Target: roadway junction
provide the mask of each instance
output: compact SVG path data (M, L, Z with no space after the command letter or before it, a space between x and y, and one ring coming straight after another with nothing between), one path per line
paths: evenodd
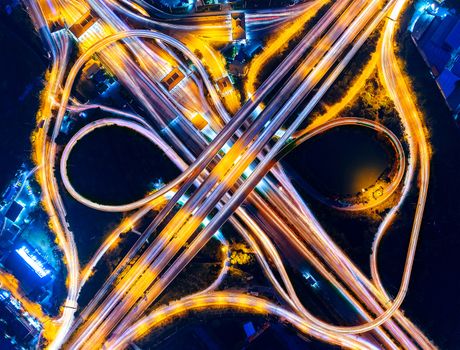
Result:
M35 131L33 156L37 166L35 175L42 189L44 206L64 257L67 274L67 296L60 316L53 319L39 315L45 325L42 345L50 349L121 349L155 330L162 322L195 309L228 308L280 317L308 336L349 349L431 349L436 348L419 328L406 317L401 308L408 290L429 183L430 150L423 122L395 53L394 37L399 19L408 0L313 0L278 9L223 11L175 15L167 13L142 0L53 0L45 1L23 0L50 54L52 64L47 74ZM366 276L334 241L296 190L279 162L283 156L308 139L342 126L364 127L384 136L394 149L397 169L383 196L366 204L337 208L346 211L365 211L393 200L375 235L371 258L371 277ZM114 125L135 131L159 147L182 172L178 177L143 198L120 205L99 203L80 194L73 186L67 174L67 161L74 146L86 135L97 129ZM226 222L232 226L251 248L265 275L279 296L277 301L248 294L246 290L218 290L228 271L229 244L220 233L219 238L225 257L218 278L205 290L152 309L158 298ZM305 126L311 113L374 31L382 31L376 52L344 99L352 100L375 68L402 121L408 151L391 130L375 121L351 117L337 118L337 113L329 112ZM318 318L304 306L288 274L286 252L281 253L280 242L312 267L338 291L338 296L351 305L359 320L357 324L335 325ZM377 256L380 242L398 215L409 194L419 191L399 292L394 297L387 292L380 278ZM124 213L124 219L113 231L99 233L106 238L86 265L82 267L62 196L62 190L85 206L100 211ZM80 103L73 93L84 65L94 58L127 90L142 113L94 102ZM245 91L238 91L231 83L224 59L219 49L244 35L248 38L271 33L269 44L250 66ZM154 209L158 212L139 233L136 241L107 278L87 305L79 305L80 292L101 260L119 241L125 233L135 231ZM100 109L111 116L92 121L75 132L67 143L60 143L61 128L66 114ZM300 35L300 39L264 81L255 84L264 62L279 54L284 42ZM305 23L313 18L313 22L304 33ZM239 29L243 17L246 26ZM299 268L293 260L291 268Z

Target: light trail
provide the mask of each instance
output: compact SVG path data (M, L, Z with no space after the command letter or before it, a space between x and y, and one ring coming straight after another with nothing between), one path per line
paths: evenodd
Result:
M147 31L134 30L129 32L123 32L107 37L92 47L81 56L79 58L72 68L67 78L63 93L55 127L55 132L59 129L67 104L73 82L78 72L85 62L96 52L114 42L130 37L167 38L159 33ZM253 97L250 103L243 108L242 112L239 116L232 119L232 123L226 124L229 128L222 131L219 135L220 137L213 140L215 144L214 148L210 146L190 168L183 172L176 182L180 183L191 174L199 169L200 161L214 155L224 145L230 134L236 131L237 126L262 98L266 94L273 88L275 80L260 89L261 94ZM173 182L164 187L159 191L131 205L123 206L102 206L80 196L74 197L84 204L95 209L111 211L126 211L134 209L172 190L176 183ZM336 4L325 17L325 21L320 22L321 30L301 43L303 51L310 45L330 23L333 14L342 10L348 1L343 1ZM229 118L219 100L215 91L209 82L207 86L215 103L219 108L223 120L228 122ZM189 52L194 59L193 61L200 70L203 77L206 77L206 73L200 62ZM295 55L290 55L285 62L292 62L299 57L302 52L300 49ZM184 48L182 44L170 39L166 39L168 43L174 44L188 52L188 49ZM278 77L282 77L288 71L288 66L285 64Z
M380 55L379 49L372 55L370 60L362 70L359 75L347 90L346 95L333 105L326 107L326 112L317 117L305 128L294 133L293 137L296 138L301 137L319 125L325 123L334 118L350 104L355 99L365 86L366 82L370 77L372 73L376 70Z
M36 152L36 157L43 155L48 167L37 172L45 195L44 201L64 251L70 270L69 306L76 305L76 296L97 262L118 237L154 207L169 199L164 208L123 260L132 257L185 192L195 183L197 189L151 244L145 259L130 269L128 277L118 285L111 275L105 285L114 287L115 295L128 293L126 298L107 296L102 314L95 312L89 318L90 327L85 331L91 341L81 345L85 347L99 346L98 334L105 338L112 331L112 340L129 330L159 293L183 268L228 218L258 252L257 257L275 288L294 311L270 311L278 316L287 312L289 320L300 329L332 343L358 347L372 346L361 338L349 334L375 330L380 340L390 348L397 347L379 325L383 325L406 348L413 345L390 318L404 325L412 337L426 348L428 341L398 310L407 288L415 247L411 239L400 292L389 309L381 308L384 288L378 284L379 291L366 280L345 256L334 248L327 252L329 242L291 186L281 169L273 169L272 174L290 193L276 194L274 183L267 178L263 183L271 189L265 194L282 208L293 208L285 214L306 233L313 227L318 250L326 248L326 257L335 271L345 266L342 277L344 285L335 282L335 277L323 269L323 273L347 296L347 288L359 292L360 301L348 296L365 321L361 326L339 327L325 324L308 314L297 297L276 251L263 232L239 206L246 197L263 209L265 204L261 197L249 194L266 175L297 128L353 56L395 1L399 10L403 1L393 0L374 17L380 1L360 0L337 1L326 15L318 22L312 35L306 37L251 97L233 118L229 116L204 67L186 45L162 33L143 30L130 30L123 20L114 15L110 8L119 9L113 2L109 8L103 1L90 0L89 5L77 2L72 10L60 3L69 17L73 17L77 8L90 6L111 26L107 36L83 53L69 72L61 97L51 142L45 140L52 114L51 103L59 93L57 89L65 71L65 65L55 65L50 86L56 86L43 110L47 111L43 135L43 152ZM96 128L112 124L133 129L162 146L184 171L178 178L157 192L136 202L121 206L103 206L79 197L68 182L65 186L77 200L100 210L115 211L138 210L109 235L85 269L80 274L72 234L68 229L53 170L57 147L55 143L65 111L95 106L67 106L74 80L83 64L94 54L105 48L116 58L110 64L161 125L165 120L151 109L151 104L159 103L171 112L192 113L181 95L163 93L146 72L158 67L160 62L174 65L174 58L184 68L179 58L164 43L177 49L192 62L199 72L220 119L208 120L219 133L196 159L177 138L173 140L185 156L184 161L141 117L104 107L106 111L126 117L131 120L108 119L95 122L82 128L64 148L60 169L66 180L66 161L71 149L79 139ZM312 51L277 96L261 114L248 123L248 117L310 47ZM309 5L304 5L285 11L247 15L249 22L257 21L268 27L303 14ZM299 104L326 73L332 69L307 106L270 148L268 143ZM403 177L405 160L399 141L387 130L368 121L366 126L388 135L399 155L398 175L389 190L392 194ZM274 261L287 290L278 283L256 242L236 220L242 220L251 230ZM349 118L320 124L298 142L340 125L358 125L363 122ZM66 308L62 319L63 325L50 348L58 348L67 335L74 311ZM194 233L214 207L219 208L217 213L166 271L167 265ZM226 306L250 307L252 302L270 309L270 305L260 299L245 303L245 297L235 296ZM419 230L425 197L421 188L412 237ZM143 2L122 2L145 17L151 9ZM219 161L211 161L235 134L239 138ZM122 40L141 65L127 58L127 52L122 45L110 46ZM205 300L212 306L207 290L186 300ZM159 49L145 44L140 38L160 39ZM429 155L428 148L419 139L423 136L416 134L422 157ZM402 191L408 191L408 182L412 169L412 154ZM226 273L225 264L218 278L209 288L214 289ZM377 316L374 320L360 304L374 307L373 313ZM254 160L256 165L246 177L240 177ZM288 236L288 240L302 250L302 242ZM409 91L397 86L392 88L395 95ZM336 60L351 43L350 50L341 61ZM194 142L200 143L199 135L188 130ZM427 168L425 163L422 174L427 186ZM206 16L198 15L193 21L206 20ZM321 271L323 265L309 257ZM346 7L349 15L337 16ZM387 230L387 224L382 224L379 233ZM378 269L374 266L372 275L378 277ZM285 224L284 220L278 220L276 228ZM218 294L221 304L226 292ZM261 213L275 213L267 207ZM145 292L145 301L136 301ZM109 54L104 52L102 57L109 61ZM203 23L197 22L196 28L204 28ZM403 102L404 108L408 111L409 102ZM202 97L200 109L207 103ZM244 124L247 130L243 133L240 129Z
M347 211L364 211L382 204L388 200L395 192L398 188L404 176L406 160L404 149L398 137L388 129L378 124L363 119L353 118L341 118L337 121L333 121L320 124L327 128L328 126L337 125L348 125L342 121L345 120L349 120L351 125L357 125L369 128L386 135L390 141L393 148L397 155L397 171L389 186L385 188L385 193L377 199L368 203L353 204L345 206L339 206L332 204L331 206L337 209ZM301 136L297 138L293 137L294 148L296 147L310 137L310 133L306 133L302 132ZM318 128L313 128L309 130L311 132ZM291 143L287 149L291 150Z
M257 82L260 72L269 59L282 49L294 37L299 34L305 25L321 7L325 5L322 1L315 1L311 7L307 8L306 12L292 22L282 28L282 32L277 34L268 40L264 50L253 58L250 63L248 70L245 84L245 88L247 96L253 96L255 89L255 83Z
M161 307L145 318L140 320L134 324L116 341L106 344L109 349L120 349L127 345L128 343L141 337L151 328L171 317L178 315L190 310L198 309L221 308L234 308L237 310L254 312L264 314L271 314L285 319L300 331L321 340L350 349L379 349L364 339L355 336L344 337L336 336L332 338L324 336L321 332L318 332L313 329L299 316L263 299L241 293L223 292L215 292L197 295L174 302L166 306Z
M247 191L258 182L261 178L254 172L246 182L241 186L231 199L216 215L207 227L202 232L203 237L210 232L214 231L226 220L228 215L241 204L242 199L247 195ZM396 312L399 307L399 298L383 313L374 319L374 320L358 326L338 327L339 326L321 325L325 329L340 333L353 334L366 332L386 322ZM297 122L294 122L280 139L285 141L277 143L277 145L282 145L300 124L302 120L300 117ZM330 85L334 81L335 77L328 77L329 84L325 83L318 93L321 98ZM310 102L306 109L300 115L305 115L309 113L319 98L318 97ZM274 157L279 150L275 145L270 151L265 158L270 160L270 157ZM384 9L377 18L374 28L381 19L386 13L387 9ZM369 28L367 33L360 38L361 45L370 33ZM360 45L356 45L353 49L357 50ZM264 169L258 173L264 175ZM270 166L270 163L265 163L265 167ZM194 241L189 249L193 251L192 248Z
M379 322L383 323L382 319L385 317L381 317L379 320L375 321L375 323ZM353 327L349 327L348 329L352 328ZM384 315L387 317L390 317L386 315ZM369 322L370 325L372 322ZM219 212L218 216L220 214ZM207 229L206 227L205 231ZM294 125L295 127L295 124Z
M61 313L61 317L54 323L60 325L57 330L46 327L47 334L45 334L46 339L54 344L55 341L60 342L68 331L73 320L74 308L77 302L79 266L77 252L72 233L68 228L65 216L65 211L60 197L58 193L56 181L54 177L52 156L54 151L53 147L48 143L47 134L50 124L50 117L52 113L52 105L53 97L58 91L68 59L68 36L62 36L59 42L62 46L57 46L54 37L49 34L53 64L48 75L48 81L46 85L38 115L39 120L43 122L43 127L36 132L33 147L33 159L38 167L36 174L37 180L42 189L42 200L45 210L49 216L51 229L56 235L59 247L63 252L67 267L68 275L66 283L68 290L65 306ZM38 19L44 13L38 13L37 7L32 7ZM49 28L41 28L49 33ZM54 349L53 344L49 348Z
M420 175L419 192L412 231L400 287L396 298L401 305L407 293L417 244L427 195L430 175L430 165L431 155L421 115L415 103L413 93L407 83L405 77L400 68L394 50L394 36L397 28L395 21L387 21L381 48L381 59L379 63L383 82L401 117L407 133L411 155L410 160L410 169L405 180L404 190L397 205L390 211L380 226L372 246L371 263L371 269L372 277L379 290L388 298L388 295L380 279L377 262L377 255L380 241L394 219L409 192L418 158L420 163ZM424 349L431 349L435 348L424 334L415 328L413 332ZM399 0L391 12L391 18L396 19L400 17L403 10L407 5L407 0Z
M178 160L180 159L174 151L152 130L148 130L143 126L131 121L111 118L106 118L98 120L86 125L75 134L68 142L62 153L60 164L60 171L63 183L67 191L78 201L92 208L104 211L113 211L114 206L119 211L126 211L143 206L156 200L160 200L171 189L164 193L160 196L156 195L149 196L127 204L115 206L99 204L91 201L79 194L72 185L67 173L67 162L70 154L77 142L82 138L91 132L99 128L111 126L115 126L127 128L134 131L143 136L153 143L165 153L170 159L175 160L177 166L181 168L183 164ZM171 182L176 186L179 184L179 179Z
M246 164L246 167L251 158L249 158L243 162L236 167L235 166L236 172L235 170L232 171L236 176L238 169L240 169L244 170L245 169L241 167ZM255 144L258 145L263 145L264 140L268 138L266 137L270 137L270 133L264 132L264 137L258 139ZM352 26L353 27L348 28L347 31L352 32L356 29ZM194 202L187 202L188 207L190 207L195 204L192 203ZM271 127L274 131L276 126L277 125L280 123L278 121L278 124L276 123ZM336 43L335 46L340 47L341 44L339 39L339 42ZM298 99L298 98L297 94L290 98L293 99ZM218 173L219 170L216 171L218 168L213 169L213 172ZM338 54L333 50L329 51L333 53L333 55ZM218 188L224 189L224 188L221 183L221 185L218 186ZM262 120L258 122L259 126L263 121L264 124L264 121ZM252 151L249 151L246 153L250 155ZM231 157L229 155L230 153L226 155L227 158ZM235 149L235 146L233 146L231 151ZM227 163L223 162L223 166L227 166L225 164ZM307 79L307 84L311 83L308 80ZM195 220L190 223L195 224ZM324 62L328 62L329 61L325 59ZM319 69L317 71L321 72L321 69ZM167 229L171 232L174 232L170 230L172 229ZM218 191L214 192L217 193L221 193ZM139 272L135 272L137 273L133 273L133 275L134 275ZM257 152L254 152L254 154L257 154ZM214 198L217 197L213 195ZM187 210L189 209L185 209L183 210ZM201 214L197 214L195 215L199 215ZM114 320L113 318L110 320ZM340 52L340 50L337 51ZM174 233L173 236L174 238Z

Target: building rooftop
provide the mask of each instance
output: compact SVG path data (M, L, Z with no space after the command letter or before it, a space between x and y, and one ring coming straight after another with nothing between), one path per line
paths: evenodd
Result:
M168 91L170 91L180 83L185 77L185 75L177 68L173 68L173 70L163 78L161 82L165 86Z
M447 104L451 111L456 112L460 111L460 16L445 9L438 8L436 4L428 7L422 12L416 14L416 18L413 20L412 35L413 40L425 61L430 68L438 86L445 99Z
M451 15L443 18L442 18L440 22L436 20L436 23L440 23L434 28L435 30L430 39L432 42L438 45L443 46L452 29L455 25L457 21L457 20L456 16Z
M78 39L91 27L97 22L98 18L94 16L93 15L90 11L88 11L78 19L75 23L71 25L69 29L72 34Z
M218 80L217 83L218 88L222 95L224 95L231 91L233 87L232 83L229 77L227 76L225 76Z
M19 233L20 229L17 225L13 224L10 224L8 228L4 229L0 235L0 248L3 248L11 246L13 244Z
M249 338L249 337L253 336L256 332L254 326L252 322L246 322L243 327L247 337Z
M24 243L17 243L12 250L4 262L5 267L20 281L22 289L26 291L27 294L37 292L49 282L53 279L53 270L44 258L33 248L28 243L22 242Z
M444 69L437 79L437 82L446 98L452 94L456 88L457 82L460 81L460 77L459 77L447 69Z
M0 322L0 338L3 338L3 342L0 342L0 349L9 349L9 344L13 345L13 349L24 348L33 348L37 341L41 328L41 327L38 321L25 312L18 300L14 299L9 292L3 289L0 289L0 319L6 322Z
M246 29L245 16L244 12L240 12L242 13L232 13L231 17L232 33L232 40L234 41L245 40L246 38Z
M15 201L13 201L11 205L7 211L5 215L5 217L14 222L16 221L24 208L24 206L19 203Z
M455 50L460 47L460 18L457 18L456 22L452 29L450 31L445 40L445 42L449 47L451 50Z
M460 56L455 63L453 65L451 71L458 76L460 76Z
M447 101L448 104L452 110L456 110L460 112L460 85L458 80L457 82L457 88L448 96Z
M418 18L417 22L417 26L413 29L412 35L417 41L420 40L423 35L430 25L432 21L436 18L435 16L428 13L424 13Z

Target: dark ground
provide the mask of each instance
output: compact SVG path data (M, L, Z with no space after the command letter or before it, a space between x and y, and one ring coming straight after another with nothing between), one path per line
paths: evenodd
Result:
M44 52L40 50L40 44L38 36L33 32L27 15L20 6L15 7L9 16L5 11L3 0L0 4L0 46L1 50L0 63L0 192L4 189L19 167L30 155L31 145L29 141L30 135L35 125L35 114L38 107L38 96L43 86L42 79L47 63Z

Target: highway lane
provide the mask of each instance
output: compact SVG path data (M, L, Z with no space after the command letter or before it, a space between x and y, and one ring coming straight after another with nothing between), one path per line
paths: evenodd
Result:
M52 229L56 236L67 266L68 274L66 283L68 290L65 306L61 312L60 318L55 322L61 326L55 333L47 334L47 341L61 340L68 330L73 320L77 298L79 267L77 252L72 233L69 229L65 218L66 214L59 194L54 176L53 162L49 160L54 157L54 148L48 142L47 134L50 127L50 121L52 114L52 107L53 97L59 90L68 58L69 42L66 33L59 33L49 36L53 63L49 73L44 95L38 114L38 118L43 121L43 126L36 131L33 147L33 158L38 167L36 174L37 179L42 189L42 200L45 210L49 216ZM38 8L34 6L32 11L36 14L35 18L43 18L43 13L38 12ZM42 27L43 31L50 31L47 27Z
M337 14L337 11L341 11L343 7L348 3L346 2L339 2L331 8L330 12L327 13L325 17L323 17L327 20L321 20L318 24L321 30L323 30L329 25L328 22L330 22L333 17L331 16L334 10ZM302 51L312 43L319 34L320 33L317 29L313 35L306 37L310 40L304 40L298 45L302 45L302 50L296 50L292 53L288 57L291 61L298 58ZM273 82L280 78L280 73L273 79L268 80L271 84L264 88L268 84L263 84L259 91L263 91L260 96L267 93L273 88ZM286 70L286 64L280 66L283 68L283 69L281 74L285 74ZM252 102L258 102L261 97L257 97L256 99L249 101ZM289 61L288 59L282 63Z
M75 293L76 285L76 279L74 278L70 280L69 295L67 305L64 310L63 319L63 326L61 329L61 335L56 336L54 340L59 342L63 333L65 333L69 326L69 319L73 314L75 307L72 305L76 305L76 297ZM51 196L53 201L57 202L56 206L58 210L61 220L64 224L65 230L67 229L65 221L65 211L63 208L62 203L59 203L60 199L55 189L56 185L52 172L48 170L51 173L45 181L50 180L49 188L53 188L55 193ZM69 270L72 272L71 277L75 277L78 269L78 263L74 263L76 257L75 253L66 254L66 250L74 249L73 244L73 238L70 243L63 248L65 254L69 265ZM53 221L53 226L56 230L60 230L59 223L52 213L50 215ZM49 154L52 158L55 152L55 145L52 145ZM55 74L62 77L64 70L62 69ZM54 167L52 161L46 164L50 165L48 169L52 169ZM44 141L44 148L43 153L46 153L45 147L46 141ZM44 125L44 129L47 129L48 121ZM44 193L46 194L46 187L44 186ZM48 206L52 209L53 203ZM66 244L63 238L61 243ZM44 132L45 138L46 136L46 132ZM55 346L52 343L51 347Z
M144 89L144 93L148 94L156 107L167 105L165 112L172 111L171 120L181 114L174 110L174 103L175 99L165 98L161 96L171 94L161 85L156 86L155 82L160 82L172 69L174 64L168 57L164 57L164 52L161 50L155 50L155 47L144 42L137 37L133 36L131 40L123 42L140 62L144 72L143 76L136 65L132 66L131 72L134 77L139 74L142 79L149 82L149 88ZM130 30L133 29L118 16L114 12L104 1L99 1L89 0L89 4L95 13L99 15L101 21L110 27L111 33ZM197 99L191 92L194 87L190 85L191 79L185 79L170 93L180 98L186 108L193 110L198 107L206 107L206 105L202 104L203 100ZM193 63L202 65L194 56L190 54L187 48L178 41L164 34L163 38L173 47L183 45L178 49L185 54ZM208 108L199 111L204 117L208 112L213 112ZM122 62L133 62L127 56ZM106 63L110 68L111 63L109 59ZM208 93L213 93L211 88ZM150 105L144 105L148 109Z
M232 225L236 226L235 220L232 220L232 217L231 220ZM286 298L286 301L290 301L290 299L288 298ZM241 210L241 209L240 207L239 210L237 212L238 214ZM251 225L250 223L249 225ZM260 230L259 231L260 233ZM281 266L282 268L282 265Z
M401 143L396 135L389 130L377 125L370 126L365 120L361 123L356 120L356 125L361 125L372 129L378 132L384 133L390 141L392 147L396 154L397 160L397 171L390 183L389 186L385 187L383 195L374 201L366 203L350 204L343 206L327 203L328 205L340 210L354 212L367 210L380 205L387 201L395 192L399 187L404 176L406 167L406 159L404 150ZM289 147L296 147L309 138L309 133L301 135L298 139L293 138L293 144ZM324 124L329 125L329 122ZM319 200L323 200L320 197Z
M82 270L79 287L80 292L86 282L91 276L95 267L102 257L110 248L116 244L121 234L125 233L131 230L137 222L153 209L162 205L173 196L174 191L170 191L163 196L153 200L146 205L127 217L119 226L112 231L104 241L90 260ZM145 128L144 136L147 136L155 145L161 145L176 162L180 162L181 158L169 151L169 146L165 145L163 140L158 140L159 138L153 128L140 117L134 114L102 105L96 104L86 104L78 106L74 104L72 106L68 106L68 110L79 113L89 109L98 109L136 121ZM61 155L60 168L61 177L64 184L69 181L66 170L62 170L63 164L67 162L67 159L76 141L76 138L80 138L97 128L112 125L118 125L127 127L131 124L126 124L117 119L112 123L110 119L99 119L94 123L88 124L77 132L66 145ZM185 162L177 164L182 170L186 167ZM130 255L128 254L123 260L128 263Z
M236 220L232 220L233 218L230 219L233 226L238 227L237 224ZM245 212L241 210L241 209L240 207L237 211L238 215L240 212L244 212L243 213ZM253 226L254 224L255 223L250 223L247 225ZM248 219L249 221L249 219L246 214L246 221L245 221L246 223ZM290 299L288 298L286 298L286 301L290 301ZM259 228L259 232L261 232L260 230ZM244 233L243 231L242 233ZM282 268L282 265L281 266Z
M111 6L114 11L122 13L133 21L153 29L164 30L169 31L171 35L181 35L181 32L191 33L205 38L213 42L222 42L224 43L232 41L231 13L244 13L246 25L249 35L253 32L266 31L276 28L296 18L312 7L315 1L306 2L305 4L297 5L296 10L287 12L283 9L274 9L269 14L259 10L252 10L236 11L220 13L207 13L203 16L183 16L180 21L165 22L164 20L153 19L142 7L133 2L125 1L121 1L123 4L114 0L106 0L110 7Z
M401 305L407 293L414 261L415 253L420 231L428 190L430 175L431 150L427 140L426 130L422 120L422 115L416 106L414 96L399 65L398 60L395 55L394 38L397 27L395 21L391 20L386 23L381 53L380 66L384 84L397 109L400 114L407 133L411 152L410 166L412 170L419 161L419 192L409 244L400 287L393 304ZM379 290L388 297L387 293L379 277L377 261L377 254L380 240L384 233L392 222L397 211L406 198L409 191L409 185L412 181L413 172L411 169L404 192L394 212L389 213L388 218L379 228L373 247L371 258L371 270L372 276ZM398 0L389 17L397 20L401 15L402 11L408 4L407 0ZM426 349L431 349L435 348L423 333L415 329L414 331L420 344Z
M260 16L279 17L285 17L289 18L302 12L309 6L311 1L302 2L292 6L277 8L248 9L240 10L232 10L226 9L221 11L203 12L198 12L183 14L176 14L163 11L157 7L143 0L133 0L132 2L136 3L146 11L153 16L157 16L157 19L163 21L178 22L190 20L205 20L211 14L211 16L228 16L229 12L238 14L241 13L245 13L256 14Z
M422 346L422 347L427 348L432 348L433 346L425 336L415 327L406 319L401 317L400 321L412 334L416 334L417 335L417 339ZM360 280L365 281L368 287L374 293L376 292L375 291L367 280L366 278L359 274L358 274ZM410 94L406 91L402 92L402 96L410 96ZM412 105L412 109L408 109L408 111L413 111L416 109ZM393 61L392 65L388 65L389 67L395 65ZM422 130L421 126L418 130ZM388 223L388 220L383 222ZM384 297L382 298L388 298L388 296ZM379 299L382 299L381 295ZM379 295L378 291L376 294Z
M331 129L339 126L350 125L365 125L368 127L375 128L383 132L387 132L387 130L374 122L357 119L349 118L351 119L340 119L326 125L319 127L317 131L315 130L310 137L312 137L320 133L325 132ZM173 264L171 267L164 275L162 275L158 282L158 286L154 285L153 289L157 287L156 294L157 295L173 280L186 264L186 260L182 260L183 265L177 268ZM305 317L307 314L309 319L313 319L316 322L319 322L302 307L300 302L298 302L297 307L299 307ZM192 257L203 247L206 241L202 241L203 244L193 251L188 257L188 258ZM279 270L280 274L283 270ZM285 299L290 300L286 296Z
M383 320L386 319L388 319L393 312L394 314L395 309L398 309L396 308L389 308L385 313L378 317L377 317L375 321L370 323L369 324L362 327L361 326L353 327L348 327L348 330L345 332L352 332L359 331L359 329L363 330L367 328L373 323L375 324L380 323L380 324L384 322ZM383 11L382 10L380 18L383 14L384 16L385 11ZM387 7L388 9L388 4Z
M229 15L212 15L206 18L209 23L188 24L186 23L170 23L150 18L149 14L145 12L143 13L137 11L138 7L136 6L129 6L133 9L130 9L114 0L108 0L107 3L112 7L114 11L118 11L133 20L156 29L161 29L185 31L189 31L197 33L198 35L205 34L200 32L211 31L215 35L231 38L231 27ZM144 8L138 6L142 9Z
M264 137L258 140L259 141L255 143L259 145L259 147L264 144L260 140L268 139L271 137L269 132L266 132ZM336 51L330 51L332 52L337 56L341 51L340 49ZM272 126L272 133L276 131L276 124L275 122L275 127ZM299 101L299 97L298 94L293 97L298 101ZM340 42L337 44L336 42L336 47L339 47L343 44ZM224 190L225 188L222 186L220 186L220 191ZM328 64L331 64L331 62L327 60ZM225 156L224 158L224 167L225 165ZM191 202L187 202L187 204L192 203L192 200ZM352 27L352 30L356 30L356 29ZM111 321L115 320L113 319L115 318L111 318ZM349 33L350 32L352 31L348 29ZM231 148L234 149L235 145ZM308 84L311 84L311 82L308 82ZM214 195L214 198L216 198L216 195ZM240 144L242 141L241 140L240 138ZM214 182L216 179L217 178L214 178ZM240 166L237 168L241 168L241 166ZM316 71L320 71L319 69ZM228 158L229 158L228 154L227 157ZM215 172L215 168L213 171ZM204 193L207 193L207 189L206 192ZM243 171L245 169L244 167ZM171 225L171 224L172 223L168 224ZM177 225L175 224L174 224L172 225ZM293 99L292 97L291 100ZM279 121L278 124L280 123ZM248 153L250 154L249 151ZM203 188L205 188L204 186ZM219 193L218 191L217 193ZM167 260L166 258L165 260ZM177 249L177 246L176 247ZM113 303L112 304L113 306Z
M377 349L379 348L360 337L354 336L327 336L320 332L315 331L302 318L295 314L261 298L235 292L212 292L188 297L159 308L146 317L139 320L128 329L117 339L112 342L107 344L105 348L116 349L122 349L132 341L136 340L143 336L158 324L165 321L174 316L181 315L187 311L199 309L222 308L233 308L240 311L253 312L264 314L271 314L279 317L287 321L300 331L323 341L340 346L347 349Z
M283 26L282 30L279 31L268 39L266 44L262 51L252 58L249 64L245 78L245 92L247 96L252 96L256 90L255 87L256 82L266 62L267 62L276 54L282 53L282 48L294 37L300 33L307 22L309 20L316 14L321 7L326 6L323 2L317 1L312 4L311 8L310 8L288 25ZM307 35L301 40L304 41L309 36ZM335 4L340 5L340 2Z
M257 143L257 142L256 141L256 143ZM224 156L224 158L225 158L225 157Z
M363 325L352 327L334 327L328 326L328 329L334 329L334 331L348 333L352 333L356 332L359 333L367 331L371 329L376 325L380 325L391 317L395 310L396 309L391 307L386 310L383 314L379 316L373 321ZM206 227L204 231L216 229L216 227L219 227L219 224L215 224L213 227L214 218L210 225ZM223 213L225 213L226 209L223 209L216 214L216 217L223 216ZM230 202L226 204L228 212L232 211L231 204L229 205ZM246 187L250 188L250 182L246 182L243 186L243 188ZM244 197L244 193L241 194L240 199ZM385 12L381 12L382 16L386 13ZM255 180L252 184L256 184ZM235 208L238 205L234 205ZM238 191L242 190L240 188Z
M176 103L171 103L170 99L165 99L164 96L166 92L158 82L167 74L175 63L170 62L170 58L164 52L154 45L152 48L151 43L138 42L139 40L130 40L128 46L117 45L116 47L110 47L100 53L102 62L106 64L110 71L114 72L122 83L133 93L153 118L159 127L159 129L165 129L168 137L174 140L175 136L168 127L168 123L163 121L161 114L168 115L171 123L178 115L182 117L182 111L178 111ZM115 31L119 27L125 27L113 13L109 12L106 17L113 25L104 24L103 20L98 20L99 27L97 31L93 31L94 39L81 43L81 47L88 48L94 43L98 42ZM181 90L183 96L185 89L189 92L193 90L192 79L186 78L186 84L180 84L176 90ZM202 99L198 100L191 98L194 96L188 93L190 103L200 106L205 106ZM134 62L132 56L127 50L128 48L136 57L136 62ZM98 7L99 11L103 11L107 8L101 5ZM157 108L152 108L153 104ZM191 153L187 149L185 152ZM151 50L156 47L154 52Z
M102 127L115 126L127 128L132 130L145 137L158 147L161 151L173 161L178 168L183 168L183 162L165 141L153 130L149 130L135 122L121 119L111 118L102 118L104 119L99 119L86 125L73 135L66 145L62 153L60 163L60 172L64 187L75 198L82 198L78 201L85 203L86 199L78 193L72 185L67 173L67 164L69 156L77 142L91 132ZM153 201L151 200L147 201L143 198L139 200L144 204L146 204ZM154 200L163 198L157 196ZM105 205L99 205L106 207Z
M335 4L318 23L318 25L312 35L308 35L301 42L293 53L289 55L281 65L280 70L276 69L276 74L268 79L269 83L263 84L256 94L232 120L231 124L226 131L224 130L219 134L222 138L215 147L210 147L202 157L208 159L216 153L225 143L229 136L247 116L258 104L274 87L277 82L284 76L293 63L299 59L300 55L318 39L321 34L331 23L335 16L343 10L349 1L340 1ZM61 101L61 107L58 113L55 130L61 124L64 113L73 82L80 68L84 63L93 53L97 52L111 43L126 38L133 36L156 38L160 38L186 52L191 60L198 68L213 99L215 105L218 106L222 119L228 123L229 117L222 105L211 83L205 77L207 76L202 65L184 46L173 39L159 33L146 31L131 31L126 33L122 32L107 38L99 42L83 54L76 63L68 76ZM145 203L137 203L131 206L111 207L101 206L83 198L77 197L76 199L88 206L98 210L119 211L128 211ZM158 193L153 194L152 197L144 199L144 201L152 200L155 196L159 196L170 190L173 186L169 186ZM183 179L193 171L191 169L180 177Z
M208 287L194 295L206 294L215 291L222 283L224 279L227 275L230 268L230 263L231 251L229 245L229 243L220 232L216 237L215 233L214 237L219 240L222 246L221 251L225 258L222 261L222 267L217 277Z
M78 72L84 64L94 53L112 43L122 39L137 36L153 38L163 38L164 40L168 40L166 36L160 33L148 31L132 31L128 32L121 32L103 40L79 57L68 76L63 91L59 111L56 120L56 124L55 131L61 125L67 106L72 86ZM79 200L86 205L95 209L109 211L128 211L137 208L158 197L163 195L171 190L177 184L173 183L165 187L151 196L143 199L133 204L124 206L104 206L90 201L82 197L77 195L72 191ZM225 143L223 140L212 149L208 151L206 155L209 157L213 156ZM177 182L178 184L189 175L186 173L181 175ZM203 70L202 73L205 74L204 69L200 63L196 62L198 68ZM215 91L209 81L208 83L211 91ZM217 95L214 95L216 99L218 99ZM190 168L190 173L194 170ZM195 62L197 59L193 56Z
M273 79L268 79L271 83L260 88L257 95L252 97L249 104L245 104L241 112L232 118L232 124L228 123L230 118L226 112L209 80L205 78L205 83L215 104L219 109L220 114L226 123L226 127L219 134L219 139L214 139L212 143L192 166L177 179L160 190L147 197L128 205L110 206L95 203L78 194L72 187L69 181L65 183L67 189L74 198L83 204L94 209L106 211L128 211L139 207L171 190L185 179L192 173L196 173L196 169L203 170L200 164L205 164L204 160L208 161L222 148L229 138L229 134L235 132L238 126L266 95L273 89L275 84L287 73L288 68L297 60L304 50L309 47L330 24L335 15L341 11L347 5L347 1L340 2L325 15L325 20L318 23L319 27L316 35L308 36L309 40L303 40L299 45L299 49L295 55L288 55L286 63L281 66L281 71ZM102 40L85 52L77 61L68 75L62 96L59 112L57 116L55 131L61 125L73 84L79 70L92 55L113 42L132 37L158 38L172 44L188 53L189 57L197 67L203 77L207 76L203 66L183 45L163 34L156 32L137 30L126 32L121 32L108 37ZM306 73L313 67L322 51L320 49L314 57L309 56L309 68L305 69ZM300 79L298 76L297 80L285 86L283 91L286 95ZM332 38L329 42L333 41L341 31L331 32ZM281 104L281 92L276 104ZM322 42L323 47L327 46L328 42ZM346 12L341 18L346 20Z

